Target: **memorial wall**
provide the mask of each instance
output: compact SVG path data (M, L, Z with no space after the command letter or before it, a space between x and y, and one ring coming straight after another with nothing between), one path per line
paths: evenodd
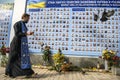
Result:
M45 46L50 46L53 53L58 52L56 51L60 48L64 54L74 55L85 56L97 56L101 55L102 51L103 50L107 48L110 50L113 50L120 54L120 7L120 1L118 0L27 0L27 7L26 11L31 15L30 20L27 26L30 31L34 31L34 36L31 36L27 39L29 39L29 46L30 52L41 52L41 44Z
M85 56L97 56L101 55L102 51L103 50L107 48L110 50L114 50L115 51L120 55L120 8L120 0L26 0L26 13L27 13L31 14L29 23L27 25L29 31L34 31L34 35L28 37L29 43L29 49L31 53L41 53L44 46L50 46L53 53L56 53L59 48L61 49L63 53L68 55ZM0 3L0 48L1 47L3 42L4 44L5 42L6 46L9 46L10 40L10 35L12 16L14 3Z

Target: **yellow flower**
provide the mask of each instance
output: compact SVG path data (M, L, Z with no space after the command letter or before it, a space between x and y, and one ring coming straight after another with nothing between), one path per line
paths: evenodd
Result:
M106 49L102 51L102 54L107 54L109 51Z
M60 63L59 64L64 62L64 55L59 53L59 52L53 55L53 57L54 63L56 64Z
M116 54L116 52L112 50L108 51L113 54Z

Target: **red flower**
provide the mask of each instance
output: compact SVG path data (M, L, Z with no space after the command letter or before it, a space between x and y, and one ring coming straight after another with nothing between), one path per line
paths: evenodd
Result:
M6 53L9 53L10 52L10 48L6 48Z
M117 56L114 57L116 58L114 59L119 60L119 57Z
M115 56L111 59L115 60L116 59Z
M6 55L6 53L9 53L10 49L11 48L1 48L0 51L2 55Z
M0 49L4 52L6 51L6 48L4 48Z

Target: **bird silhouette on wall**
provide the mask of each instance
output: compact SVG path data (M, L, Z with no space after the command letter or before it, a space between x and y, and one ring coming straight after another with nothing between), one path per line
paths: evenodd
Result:
M107 21L110 17L114 15L115 11L116 10L113 10L106 12L106 10L105 8L102 14L102 17L100 19L101 22L103 22ZM100 11L98 9L98 14L95 14L94 12L94 21L98 21L99 17L99 15Z
M98 9L98 14L95 14L94 12L94 21L97 21L99 19L99 15L100 11Z

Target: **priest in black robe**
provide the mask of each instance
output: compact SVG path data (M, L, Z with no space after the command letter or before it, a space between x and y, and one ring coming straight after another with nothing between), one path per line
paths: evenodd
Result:
M14 26L15 36L14 36L12 41L11 42L10 46L10 50L8 62L7 67L6 65L5 75L7 75L11 77L24 76L30 76L34 74L34 72L31 67L30 59L30 55L28 49L28 44L27 35L32 35L33 33L34 32L29 32L28 34L27 30L28 30L25 24L29 21L29 19L30 15L28 14L23 14L22 19L22 20L15 23Z

